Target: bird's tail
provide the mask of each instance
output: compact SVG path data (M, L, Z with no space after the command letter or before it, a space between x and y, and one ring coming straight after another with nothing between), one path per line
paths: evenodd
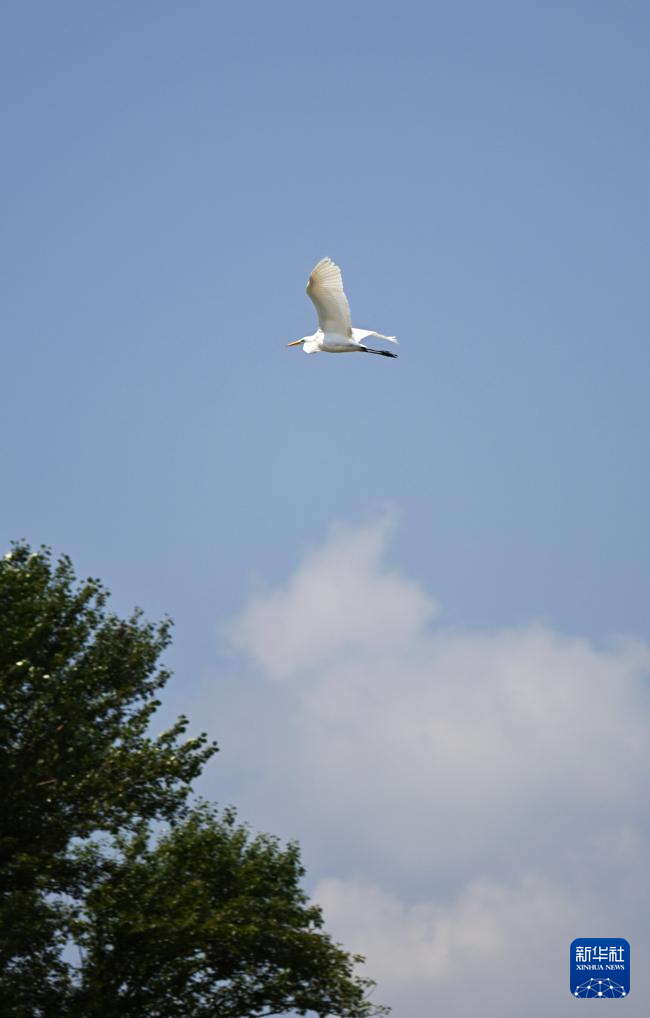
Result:
M370 337L380 338L397 344L397 340L395 336L388 336L375 331L355 328L352 328L353 339L357 342L361 342Z
M391 351L374 349L364 346L360 346L360 350L368 353L382 356L392 358L396 358L399 356Z

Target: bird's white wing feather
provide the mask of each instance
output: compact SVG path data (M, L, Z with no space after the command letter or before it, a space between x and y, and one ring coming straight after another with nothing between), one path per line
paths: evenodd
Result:
M326 257L317 264L310 275L306 291L316 309L321 330L325 333L334 333L341 336L352 337L350 308L343 287L341 270L330 258Z

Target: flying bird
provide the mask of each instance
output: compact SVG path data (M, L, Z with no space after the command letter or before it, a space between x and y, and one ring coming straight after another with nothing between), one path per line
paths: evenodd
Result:
M351 327L350 308L343 287L341 269L329 257L325 257L313 268L305 290L315 306L320 328L312 335L290 342L288 346L302 346L305 353L310 354L320 352L336 353L361 352L396 358L397 354L386 350L374 349L365 345L364 341L369 337L374 337L397 343L395 336L386 336L374 331Z

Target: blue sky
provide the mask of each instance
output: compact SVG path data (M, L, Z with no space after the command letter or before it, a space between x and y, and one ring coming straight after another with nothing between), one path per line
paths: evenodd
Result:
M620 633L650 641L648 326L649 8L642 2L524 2L265 4L139 2L130 4L4 3L0 12L0 103L3 127L2 190L2 540L21 537L70 553L80 573L102 576L121 611L140 603L151 618L168 612L176 621L168 708L210 714L201 698L208 685L215 700L212 736L229 743L224 720L241 707L224 677L242 670L272 712L276 686L253 676L244 656L273 672L252 625L238 641L241 664L223 634L227 620L256 618L252 591L281 591L309 568L309 554L327 554L333 524L349 526L362 543L391 514L398 522L355 588L396 571L440 602L436 624L449 633L493 634L539 622L554 639L586 639L595 653ZM311 268L325 254L341 263L356 325L398 334L400 359L305 357L284 345L314 328L314 312L303 290ZM255 808L240 777L245 764L235 749L216 764L211 792ZM310 850L319 877L338 880L317 857L317 835ZM347 865L354 870L365 850L360 840ZM465 894L475 861L455 889ZM296 815L285 828L301 837Z

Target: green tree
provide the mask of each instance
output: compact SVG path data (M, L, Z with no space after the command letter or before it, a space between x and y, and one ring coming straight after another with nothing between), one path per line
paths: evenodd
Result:
M204 736L187 740L185 716L156 739L149 734L151 718L159 705L156 695L170 675L158 662L171 637L169 621L153 626L138 611L124 621L107 610L107 593L97 579L78 583L67 556L54 563L47 548L36 552L19 543L0 562L0 982L0 1013L6 1018L250 1018L294 1012L360 1018L386 1012L367 998L373 984L353 972L359 957L350 955L323 931L321 911L308 900L301 887L303 874L297 845L281 846L273 836L251 834L230 809L220 813L191 796L191 784L218 747Z

